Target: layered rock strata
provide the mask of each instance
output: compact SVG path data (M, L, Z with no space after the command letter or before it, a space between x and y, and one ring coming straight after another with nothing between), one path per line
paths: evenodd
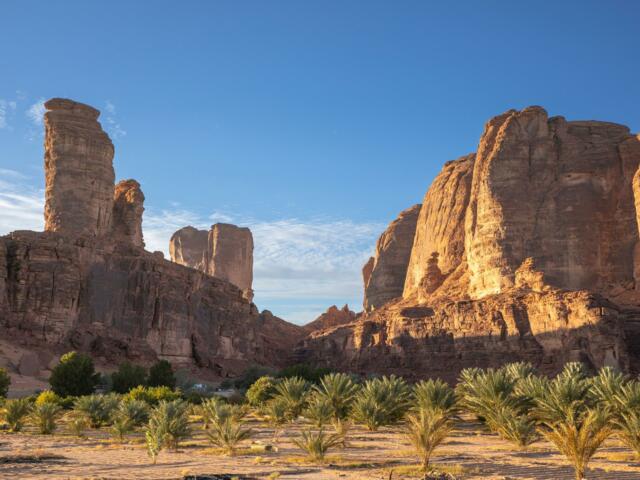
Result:
M127 180L114 187L111 142L96 121L99 113L93 108L68 100L55 99L45 104L49 110L46 115L45 164L47 183L46 232L17 231L0 238L0 329L5 336L63 351L73 348L89 352L112 363L119 363L126 358L144 362L160 358L220 375L238 374L251 364L282 365L288 357L293 345L303 334L301 329L267 313L261 315L239 288L229 282L163 259L163 255L144 251L141 226L144 196L137 181Z
M351 324L311 334L298 351L300 358L327 363L338 368L452 378L465 366L496 366L507 361L528 360L550 374L568 360L581 360L594 368L610 364L631 372L640 372L640 293L637 287L640 245L638 227L640 139L622 125L593 121L568 121L561 117L548 117L544 108L530 107L520 111L511 110L487 122L476 153L446 164L427 192L418 219L402 297L388 302Z
M328 308L327 311L323 313L313 321L303 326L306 333L312 333L310 332L321 330L347 324L354 322L359 315L351 310L347 304L346 304L340 309L335 305Z

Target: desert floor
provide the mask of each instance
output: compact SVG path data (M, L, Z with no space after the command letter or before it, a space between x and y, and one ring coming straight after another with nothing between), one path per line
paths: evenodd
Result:
M73 438L61 428L54 436L42 436L28 431L18 434L0 434L0 479L34 479L181 479L185 476L232 474L241 479L403 479L422 478L417 468L417 462L399 427L385 429L372 433L356 426L351 430L349 448L332 450L322 466L306 460L302 452L290 440L298 435L302 425L287 426L275 445L272 441L273 432L255 418L249 421L256 435L236 457L227 457L211 447L200 424L194 424L193 436L182 444L176 452L162 450L155 466L146 454L142 433L133 434L124 445L115 442L107 430L89 431L86 439ZM440 471L448 472L462 479L534 479L573 480L572 470L550 444L538 441L526 451L517 451L508 443L483 431L480 425L467 422L458 427L448 441L436 450L433 462ZM610 439L592 461L588 479L626 480L640 479L640 461L614 439Z

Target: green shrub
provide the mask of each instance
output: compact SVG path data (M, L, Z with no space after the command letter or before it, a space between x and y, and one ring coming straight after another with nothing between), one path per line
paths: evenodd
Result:
M176 383L176 378L171 364L165 360L160 360L150 368L147 383L150 387L167 387L171 390L175 389Z
M119 365L118 370L111 374L112 390L118 393L125 394L135 387L146 385L147 379L147 373L145 368L125 361Z
M119 404L119 400L117 396L112 394L106 395L93 394L91 395L80 397L75 401L74 408L76 411L85 414L90 424L91 428L97 429L105 424L109 424L115 411Z
M3 419L8 425L10 432L19 432L22 428L24 421L31 411L32 405L28 398L23 398L19 399L7 400L4 404L1 410Z
M79 396L91 394L99 381L99 374L96 373L92 359L88 356L77 352L68 352L61 357L59 364L53 368L49 381L54 392L59 395L64 397L69 396Z
M141 400L137 400L128 398L124 398L121 402L117 410L116 415L128 419L131 423L133 427L141 426L148 421L149 413L149 408L147 403Z
M263 376L258 379L250 386L245 395L248 403L253 406L257 407L263 405L275 395L276 391L277 380L270 376Z
M6 369L2 368L0 368L0 398L5 398L7 395L11 382L11 378Z
M316 367L306 364L297 364L285 368L278 372L277 377L280 378L300 378L314 384L318 384L323 376L330 374L333 371L329 368L323 367Z
M309 385L307 381L299 377L292 377L290 378L284 378L276 387L276 398L280 398L287 406L288 418L293 421L299 417L306 406L307 396L309 389Z
M410 389L402 378L393 375L367 381L356 397L352 410L352 416L356 422L363 423L369 430L374 431L381 426L394 424L402 418L410 406Z
M287 403L281 398L273 398L263 408L262 412L267 418L267 422L274 430L273 437L273 441L276 442L283 425L288 421L287 412Z
M320 428L331 421L334 417L333 405L327 397L315 394L310 396L304 415L308 419L312 420L316 427Z
M62 408L58 405L54 403L41 403L43 404L33 406L29 415L30 420L38 430L40 434L52 434L55 430L57 426L56 422L60 415Z
M359 390L360 386L353 381L352 377L343 373L331 373L322 377L318 385L314 387L316 394L326 399L331 406L332 414L333 419L347 419L354 401Z
M65 422L67 430L77 437L81 438L85 438L84 432L90 427L89 420L86 414L83 412L72 410L65 415Z
M112 424L110 428L111 432L117 439L120 443L124 442L125 436L129 433L133 431L135 427L131 419L124 415L120 414L116 414L113 419Z

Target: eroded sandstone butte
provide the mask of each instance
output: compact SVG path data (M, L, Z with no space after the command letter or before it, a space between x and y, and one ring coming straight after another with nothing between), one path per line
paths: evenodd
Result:
M418 204L400 213L397 219L392 222L378 239L376 246L375 256L367 262L363 269L363 277L365 281L364 290L364 309L368 311L378 308L393 299L402 296L407 270L409 263L416 227L421 205Z
M222 375L238 374L251 364L282 365L288 357L295 342L301 338L303 330L268 313L260 314L239 288L227 281L169 261L144 250L141 225L144 197L138 183L132 179L115 184L112 164L113 146L97 120L100 113L91 107L70 100L54 99L45 104L49 111L45 114L46 232L17 231L0 238L0 327L3 335L23 342L47 346L59 352L72 348L86 351L116 364L126 358L143 361L165 358L177 364L196 367Z
M412 376L440 376L452 380L461 368L497 366L508 361L527 360L551 374L568 360L581 360L594 367L613 365L631 372L640 372L640 287L638 283L640 240L638 228L640 141L626 126L596 121L568 121L561 117L548 117L544 108L530 107L520 111L511 110L487 122L476 153L446 164L426 193L418 219L402 295L350 324L312 333L298 348L299 358L361 372L403 373ZM371 280L370 266L362 273Z
M328 308L326 312L323 313L315 319L302 327L306 333L322 330L347 324L354 322L359 315L352 311L346 303L340 310L336 305L334 305Z
M249 228L236 226L231 224L218 223L213 225L209 231L201 230L188 226L177 231L172 235L169 248L172 261L189 267L198 269L214 277L228 281L235 285L243 291L246 298L251 301L253 297L252 283L253 279L253 238Z

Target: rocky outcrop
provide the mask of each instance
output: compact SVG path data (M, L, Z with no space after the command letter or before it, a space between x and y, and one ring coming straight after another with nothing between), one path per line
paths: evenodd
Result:
M71 236L100 236L109 232L114 198L114 172L112 162L114 154L113 144L98 122L99 111L87 105L64 99L55 98L45 103L46 111L44 119L46 133L45 140L45 230Z
M378 240L373 264L369 266L371 259L363 269L363 276L369 279L365 282L364 309L370 311L383 305L389 301L402 295L419 214L421 205L416 205L400 213L397 219L392 222Z
M313 321L303 326L303 328L306 333L310 333L314 331L327 329L351 323L355 321L358 315L349 309L349 307L346 303L340 310L336 305L332 306L325 312Z
M144 202L145 198L140 188L140 184L134 180L130 179L119 182L115 188L112 225L112 234L116 242L131 245L135 247L144 248L142 228L142 217L144 210Z
M73 348L89 352L112 363L119 363L126 358L142 362L165 358L174 363L221 375L239 374L251 364L279 366L285 363L294 345L303 335L302 329L267 313L261 315L239 288L228 281L164 260L162 254L146 252L143 248L141 225L144 196L135 180L121 181L114 190L111 160L113 152L112 144L96 122L98 111L66 99L47 102L46 126L47 232L17 231L0 238L0 329L2 336L60 352Z
M249 228L244 228L229 224L219 223L213 225L209 231L199 230L189 226L176 231L171 238L169 248L172 261L193 268L200 270L212 276L231 282L243 291L246 298L251 301L253 297L252 283L253 279L253 238Z
M253 297L252 285L253 277L253 238L249 228L242 228L230 224L218 223L213 225L208 235L207 253L205 257L205 264L206 272L214 277L226 280L240 288L250 301Z
M446 164L427 192L419 216L402 298L387 302L348 325L313 332L299 348L297 357L347 370L454 378L462 367L494 367L506 362L525 360L552 374L566 361L580 360L595 368L610 364L634 373L640 372L640 293L638 289L640 202L640 137L631 135L627 127L607 122L567 121L561 117L549 118L541 107L530 107L520 111L511 110L487 122L476 153Z
M202 271L206 271L206 267L205 256L207 251L208 241L208 232L205 230L200 230L191 226L187 226L176 231L171 237L169 247L169 251L172 261L182 265L197 269Z

